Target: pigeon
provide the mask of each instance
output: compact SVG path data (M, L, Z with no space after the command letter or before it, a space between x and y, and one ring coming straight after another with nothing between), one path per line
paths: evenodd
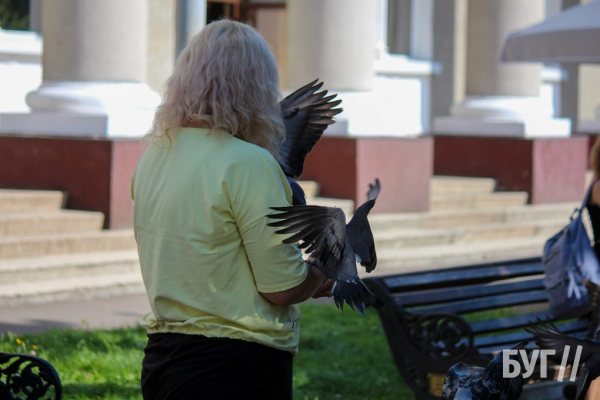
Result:
M504 350L499 353L490 361L486 367L472 366L461 362L456 364L450 368L444 381L444 386L442 396L442 400L516 400L520 398L524 381L523 375L519 374L513 378L503 378L503 364ZM509 355L512 360L516 359L520 363L523 371L523 362L520 353L517 355ZM528 342L521 342L511 349L524 349Z
M531 328L526 330L534 335L536 342L541 349L547 349L554 350L555 354L550 358L555 362L561 364L566 347L569 346L569 351L567 359L567 364L572 365L575 363L575 359L577 352L577 346L581 346L581 351L579 362L584 363L584 367L578 380L576 400L584 400L590 385L593 380L600 376L600 341L598 338L598 320L600 311L596 307L593 312L591 325L595 323L596 327L591 327L590 332L594 332L595 337L588 337L580 339L562 333L553 323L549 322L543 323L540 319L537 323L541 323L541 328L532 323Z
M600 307L599 309L600 301L600 286L588 280L584 280L583 283L586 288L589 302L592 310L587 337L593 339L600 339Z
M295 91L280 102L281 113L285 129L286 138L279 148L280 159L279 163L291 186L293 195L292 200L292 205L306 205L306 198L301 186L295 181L302 175L305 157L312 150L323 134L324 130L336 121L332 118L344 110L336 107L340 104L342 100L334 100L337 96L336 94L327 96L327 90L317 92L323 86L323 82L317 84L317 79Z
M343 311L344 302L364 315L366 305L381 310L384 306L383 301L376 297L359 278L356 261L365 267L367 272L373 271L377 263L377 259L372 232L367 217L369 212L374 206L380 190L380 183L377 178L374 184L369 184L368 200L359 207L348 224L344 213L340 208L311 205L301 205L286 207L274 207L270 208L280 213L266 215L270 218L279 220L268 225L285 228L275 231L280 234L294 234L282 242L292 243L302 240L300 247L310 254L310 262L334 282L331 292L337 307Z

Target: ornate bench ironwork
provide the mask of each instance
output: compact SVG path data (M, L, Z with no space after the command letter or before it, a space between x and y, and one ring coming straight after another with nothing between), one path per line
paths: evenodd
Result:
M62 385L58 374L54 367L47 361L39 357L26 354L22 354L4 353L0 352L0 399L5 400L13 400L20 399L35 400L39 399L48 400L60 400L62 397Z
M509 348L524 340L531 340L533 336L521 329L537 318L553 321L565 334L586 336L589 321L587 315L568 320L556 320L549 310L547 296L543 284L544 273L540 257L400 274L365 278L364 282L375 294L386 302L386 308L378 312L399 373L412 390L417 400L440 399L444 376L450 367L459 362L475 365L485 366L497 351ZM486 317L481 312L491 310L506 310L495 318ZM573 388L564 386L565 394ZM539 379L539 370L533 377Z

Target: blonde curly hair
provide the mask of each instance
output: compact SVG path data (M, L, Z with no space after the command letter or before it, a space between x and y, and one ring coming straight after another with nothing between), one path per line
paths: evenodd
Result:
M285 137L285 133L278 101L280 96L278 82L277 64L265 40L250 26L231 20L220 20L207 25L202 31L193 37L179 56L173 73L165 85L165 93L163 101L157 109L152 128L145 138L152 140L168 135L170 129L196 124L210 128L211 132L222 131L247 142L255 144L266 149L278 159L278 147Z

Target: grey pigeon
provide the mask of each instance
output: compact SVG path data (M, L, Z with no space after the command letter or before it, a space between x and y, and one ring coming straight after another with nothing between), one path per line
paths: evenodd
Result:
M565 346L570 346L567 362L570 365L574 364L576 351L578 345L582 346L579 362L584 364L582 371L578 378L576 400L584 400L589 389L591 382L600 375L600 309L598 306L598 286L589 281L583 281L588 291L588 297L594 308L593 309L588 332L587 337L581 339L570 336L563 333L552 323L543 323L540 328L533 324L527 331L534 334L536 342L541 349L552 349L556 351L555 355L550 358L557 363L561 363L565 350Z
M445 378L442 396L442 400L516 400L520 398L524 381L522 373L513 378L503 378L503 350L494 357L486 367L473 366L463 363L458 363L450 368ZM520 363L523 371L523 361L520 354L508 356L512 359L516 360ZM523 349L527 344L527 342L521 342L511 349Z
M369 212L373 207L380 190L380 184L377 178L374 185L369 183L368 200L359 207L348 224L344 213L340 208L309 205L303 205L287 207L272 207L272 209L281 213L267 215L267 217L281 220L268 225L276 227L286 227L275 232L282 234L294 234L282 242L287 243L293 243L302 240L300 247L310 254L313 264L330 279L334 280L332 295L337 306L343 310L343 305L345 301L352 309L356 308L363 315L365 311L365 306L371 306L377 309L382 309L385 305L380 299L373 295L359 278L356 263L359 262L369 273L376 267L377 259L372 232L367 217Z
M280 158L279 163L289 182L293 193L292 205L306 205L305 195L301 187L295 180L302 175L304 162L307 155L321 138L325 129L336 121L332 118L344 110L340 108L334 108L340 104L341 100L334 100L337 95L325 96L329 93L325 90L317 92L323 86L323 82L317 84L317 79L297 90L282 100L280 106L286 135L286 139L279 148Z

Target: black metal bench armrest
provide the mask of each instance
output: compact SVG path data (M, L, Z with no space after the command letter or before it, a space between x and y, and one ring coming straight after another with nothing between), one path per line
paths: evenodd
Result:
M62 386L59 375L53 366L47 361L43 359L32 355L22 354L4 353L0 352L0 399L5 399L9 400L22 398L31 399L49 399L60 400L62 397ZM50 397L53 393L54 397Z
M416 313L408 311L397 301L389 291L383 279L378 277L363 279L369 289L386 303L386 308L378 312L389 342L395 357L401 354L416 362L422 370L430 370L433 364L446 371L451 366L462 360L469 355L476 355L477 351L473 346L474 334L469 324L460 315L449 313Z
M416 361L424 364L423 367L431 366L433 362L444 370L469 356L477 353L473 346L474 335L469 324L460 316L448 313L441 313L421 314L404 311L398 314L405 334L413 346L420 354Z

